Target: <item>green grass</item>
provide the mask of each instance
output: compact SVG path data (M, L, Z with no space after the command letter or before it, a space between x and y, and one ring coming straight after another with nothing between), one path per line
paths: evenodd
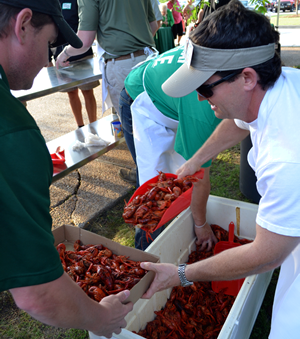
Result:
M33 319L25 312L17 308L11 295L8 291L0 293L0 338L3 339L74 339L85 339L89 338L87 331L72 329L63 329L45 325Z
M280 15L279 18L279 22L278 26L299 26L300 28L300 10L297 12L299 12L298 16L293 12L289 14L285 15ZM271 24L277 25L277 15L271 17Z

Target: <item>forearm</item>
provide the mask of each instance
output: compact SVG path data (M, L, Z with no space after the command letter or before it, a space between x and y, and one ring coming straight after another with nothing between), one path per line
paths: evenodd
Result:
M249 131L240 129L241 128L237 127L233 120L225 119L219 124L211 136L204 144L196 153L191 159L191 161L198 162L199 168L205 163L210 160L214 158L221 152L235 145L246 137L249 133Z
M132 309L132 304L122 305L118 297L114 295L103 299L100 304L87 296L77 284L76 285L65 272L61 277L52 282L41 285L12 289L11 292L18 306L36 319L49 325L65 328L75 328L88 330L98 335L103 335L108 336L114 331L126 326L124 318L128 312Z
M203 179L199 180L200 181L194 183L193 186L192 196L191 203L191 210L194 221L196 225L203 225L206 220L206 208L207 202L210 192L210 183L209 172L210 168L205 168L204 171L204 175Z
M299 237L292 237L284 236L271 232L256 225L256 237L254 241L248 244L239 246L226 251L222 252L217 255L193 264L186 269L186 275L188 280L195 281L203 281L232 280L246 277L250 275L262 273L279 267L290 253L299 244Z
M70 57L82 54L86 52L91 46L94 40L96 32L94 31L78 31L77 33L78 37L82 40L83 44L83 45L80 49L76 49L69 45L65 47L63 51L60 53L56 59L56 68L68 66L69 63L68 60Z
M205 10L201 9L198 14L198 20L197 20L199 24L201 21L202 21L204 13L204 11Z
M105 321L105 314L101 314L101 307L94 301L86 296L79 286L72 281L65 273L60 278L55 281L56 284L50 283L29 287L16 289L12 289L11 292L18 306L29 314L34 318L49 325L66 328L70 328L87 329L92 331L96 330L95 325Z
M152 21L154 22L150 22L150 27L152 35L153 36L154 36L159 28L158 25L157 21Z
M69 56L74 56L82 54L89 50L95 38L95 36L96 32L92 31L78 31L77 36L82 40L83 44L83 45L81 48L77 49L69 45L67 46L66 51Z
M242 278L250 275L264 272L273 268L267 263L260 263L256 260L253 260L253 256L251 254L251 244L245 245L230 249L217 255L191 265L186 270L186 276L188 280L195 281L206 281L231 280Z
M287 257L299 243L300 238L285 236L271 232L257 225L256 226L256 239L251 243L233 248L223 252L217 255L187 266L185 272L187 279L191 281L205 281L232 280L242 278L251 275L265 272L280 266ZM144 269L153 270L156 274L153 282L148 290L143 296L143 298L150 299L154 293L180 284L177 271L177 266L170 264L156 264L148 262L140 264Z
M249 131L241 129L237 127L233 120L226 119L221 122L217 127L213 133L200 149L195 153L193 157L180 167L177 171L178 178L188 175L192 175L201 169L201 166L208 161L214 158L222 151L231 147L235 145L240 141L244 139L249 133Z
M204 250L209 251L212 247L217 241L217 239L214 234L210 226L206 220L206 212L207 202L209 197L210 191L210 182L209 173L210 167L204 169L204 178L194 183L192 194L191 206L191 210L194 222L194 230L196 237L196 243L199 247L200 251Z

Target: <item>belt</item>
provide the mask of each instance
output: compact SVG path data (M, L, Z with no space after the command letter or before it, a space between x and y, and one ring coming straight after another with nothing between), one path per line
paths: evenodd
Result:
M134 52L133 52L126 55L121 56L116 58L107 59L106 62L112 61L113 60L117 61L122 60L130 59L132 54L135 56L133 57L137 57L145 54L144 51L145 50L139 50Z

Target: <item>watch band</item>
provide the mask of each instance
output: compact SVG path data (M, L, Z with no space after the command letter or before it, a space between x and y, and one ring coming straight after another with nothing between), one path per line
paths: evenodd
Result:
M178 267L178 273L181 284L181 286L185 287L190 286L194 283L192 282L187 280L186 276L185 275L185 269L187 265L188 264L180 264Z

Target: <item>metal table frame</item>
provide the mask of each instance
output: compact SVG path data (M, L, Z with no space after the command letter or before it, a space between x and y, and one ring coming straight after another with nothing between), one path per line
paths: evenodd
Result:
M102 74L99 67L99 63L96 57L74 62L67 67L62 68L58 70L54 67L44 67L38 74L34 80L33 85L30 90L25 90L11 91L13 95L21 101L27 101L51 94L62 90L67 89L88 83L94 81L102 79Z
M52 183L62 178L71 172L81 167L109 151L125 141L125 137L119 138L115 137L111 128L111 122L118 119L117 115L111 114L81 128L71 132L51 141L47 142L47 146L50 153L54 153L59 146L64 147L66 163L62 165L53 165L53 174ZM88 133L97 134L102 139L110 143L106 146L94 146L86 147L79 151L74 151L73 146L77 140L83 142Z

